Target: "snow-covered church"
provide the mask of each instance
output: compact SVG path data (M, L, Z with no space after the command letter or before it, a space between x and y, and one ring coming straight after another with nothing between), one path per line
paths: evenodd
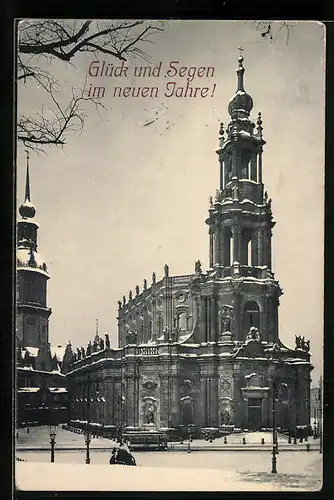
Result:
M203 428L231 425L247 430L272 427L273 398L276 404L276 424L283 428L293 430L297 426L310 424L310 343L298 335L295 348L286 347L279 339L278 324L279 299L283 292L273 272L271 255L273 220L272 207L262 180L264 142L261 112L254 123L250 117L253 106L253 98L245 91L243 57L238 58L237 91L228 104L229 122L227 128L220 126L218 155L220 174L220 185L211 199L206 223L209 231L209 265L206 272L198 260L191 275L172 276L166 264L163 278L158 280L154 272L150 284L144 279L143 290L138 287L118 304L118 349L111 349L108 337L101 339L97 331L94 341L74 352L67 374L71 406L71 421L88 422L96 425L164 429L192 425L198 433Z

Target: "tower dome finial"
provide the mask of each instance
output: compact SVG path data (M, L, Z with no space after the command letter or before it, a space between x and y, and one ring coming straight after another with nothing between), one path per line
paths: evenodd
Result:
M230 101L228 107L228 111L232 118L236 117L239 115L242 117L248 117L253 107L253 101L251 96L245 92L244 85L244 77L245 69L243 65L244 58L241 54L238 58L237 79L237 89L236 93ZM239 51L243 50L240 46Z
M20 215L24 218L32 218L35 216L36 210L32 203L31 204L30 191L30 186L29 165L29 153L30 152L26 151L27 157L26 155L27 160L26 169L26 174L25 195L25 199L22 205L20 206L19 211Z

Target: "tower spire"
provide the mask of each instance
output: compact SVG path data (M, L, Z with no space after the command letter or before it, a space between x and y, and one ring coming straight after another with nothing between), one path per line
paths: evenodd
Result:
M29 167L29 152L30 151L26 150L26 176L25 195L25 201L31 201L30 196L30 186Z
M238 59L238 63L237 74L238 78L237 91L241 91L243 92L245 91L244 87L244 83L243 79L245 70L243 65L243 61L244 59L242 55L240 55Z
M29 219L34 217L36 212L35 208L31 202L30 186L30 182L29 159L29 153L27 149L26 151L26 171L25 194L25 198L23 204L19 207L19 212L23 219Z

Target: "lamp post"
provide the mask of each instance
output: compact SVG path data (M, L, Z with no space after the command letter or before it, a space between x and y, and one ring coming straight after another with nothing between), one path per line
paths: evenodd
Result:
M50 441L51 449L51 463L54 463L54 458L55 440L57 432L57 425L50 425L49 428Z
M277 469L276 466L277 460L276 456L277 452L276 441L277 443L276 430L276 421L275 416L276 410L276 406L277 390L275 381L273 382L272 393L272 415L273 435L273 439L272 460L272 468L271 472L273 473L277 473Z

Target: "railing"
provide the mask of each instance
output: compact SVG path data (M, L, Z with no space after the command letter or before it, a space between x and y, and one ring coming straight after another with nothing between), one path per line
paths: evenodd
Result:
M154 346L150 347L143 347L139 348L139 354L142 355L157 355L159 352L159 348L157 347L153 347Z
M176 276L172 278L173 282L173 283L178 284L176 283L183 284L189 283L192 281L193 277L193 275L184 275L180 276Z

